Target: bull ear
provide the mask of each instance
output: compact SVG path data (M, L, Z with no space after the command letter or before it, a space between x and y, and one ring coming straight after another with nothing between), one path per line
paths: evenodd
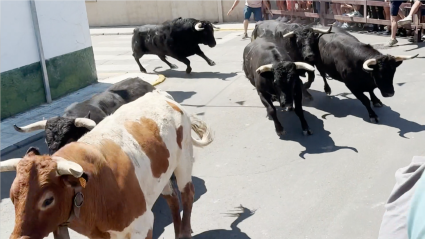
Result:
M26 152L25 155L40 155L39 149L35 147L31 146Z

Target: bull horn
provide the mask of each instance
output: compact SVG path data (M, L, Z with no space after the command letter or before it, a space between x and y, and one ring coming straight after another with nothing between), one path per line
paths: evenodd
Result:
M284 38L289 37L293 37L291 36L295 35L294 31L290 31L292 32L287 33L282 36Z
M269 65L265 65L258 67L260 68L257 68L256 72L259 74L265 72L271 71L272 69L272 64L267 64Z
M217 29L221 29L221 28L216 26L213 24L211 24L213 28Z
M0 162L0 172L16 171L16 167L19 162L22 159L20 158L14 158L12 159L11 159Z
M326 30L318 28L314 28L314 27L312 28L315 33L321 33L325 34L326 33L330 33L332 29L332 24L328 30Z
M413 59L417 57L419 54L417 54L413 56L395 56L396 63L397 62L407 60Z
M309 64L302 62L294 62L295 66L296 64L296 69L301 69L309 71L314 71L315 69L314 67Z
M45 128L47 121L48 120L43 120L35 123L33 123L23 127L19 127L15 125L14 124L14 129L19 132L29 133L30 132L37 130L45 129Z
M74 122L74 125L77 127L84 127L90 130L94 128L96 126L96 122L90 119L86 118L76 118Z
M368 66L375 65L376 65L376 61L377 63L376 59L372 58L373 59L366 60L363 64L363 68L368 71L373 71L373 69Z
M71 175L77 178L80 178L83 174L84 173L83 169L80 165L76 163L65 159L61 157L54 156L52 159L57 161L57 171L58 175L62 176L65 175Z
M204 30L205 29L201 27L202 25L202 23L200 22L195 25L195 30L200 31Z

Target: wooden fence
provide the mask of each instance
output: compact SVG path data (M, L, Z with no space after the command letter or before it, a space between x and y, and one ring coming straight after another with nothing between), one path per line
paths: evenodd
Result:
M390 20L378 19L367 18L367 6L384 7L389 7L389 2L378 1L368 0L312 0L315 2L320 4L320 13L309 12L293 11L275 10L273 9L271 10L273 14L280 14L286 16L307 17L320 19L320 23L324 26L327 26L330 20L334 20L346 22L370 24L386 25L387 26L391 24ZM363 7L363 17L353 17L331 14L327 13L327 3L332 4L339 4L362 5ZM419 42L421 38L421 33L422 29L425 29L425 23L420 23L421 16L421 10L419 10L417 14L414 15L412 23L411 28L414 32L414 42ZM406 10L409 11L411 7L412 3L402 3L399 10L399 14L401 17L405 17ZM421 7L424 9L425 5Z

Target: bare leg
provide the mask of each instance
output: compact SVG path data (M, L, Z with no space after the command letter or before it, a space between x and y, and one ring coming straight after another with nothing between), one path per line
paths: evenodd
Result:
M281 136L285 134L285 132L277 117L276 110L276 109L273 104L269 95L265 95L260 92L258 92L258 93L260 97L261 101L266 108L267 112L267 115L273 119L275 125L275 129L278 136Z
M166 56L158 56L161 60L167 64L171 69L174 69L179 68L174 64L170 63L166 58Z

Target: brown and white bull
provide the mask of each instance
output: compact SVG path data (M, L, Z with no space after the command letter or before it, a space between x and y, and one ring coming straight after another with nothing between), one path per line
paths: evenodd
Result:
M172 212L177 238L191 238L191 225L190 220L194 194L194 187L191 180L193 161L193 146L202 147L211 143L213 139L209 128L205 123L186 113L179 104L155 90L138 99L119 108L114 114L107 117L93 129L75 142L68 144L52 155L40 155L37 149L30 148L24 157L1 162L0 171L16 171L16 177L10 190L10 196L15 208L15 226L10 238L37 239L47 237L49 233L54 232L56 238L66 238L67 226L77 232L90 238L112 238L116 239L139 238L152 238L154 217L151 209L160 194L170 195L169 205ZM168 181L174 171L178 187L181 193L184 217L180 218L178 199L174 194ZM191 128L202 138L197 140L191 136Z

